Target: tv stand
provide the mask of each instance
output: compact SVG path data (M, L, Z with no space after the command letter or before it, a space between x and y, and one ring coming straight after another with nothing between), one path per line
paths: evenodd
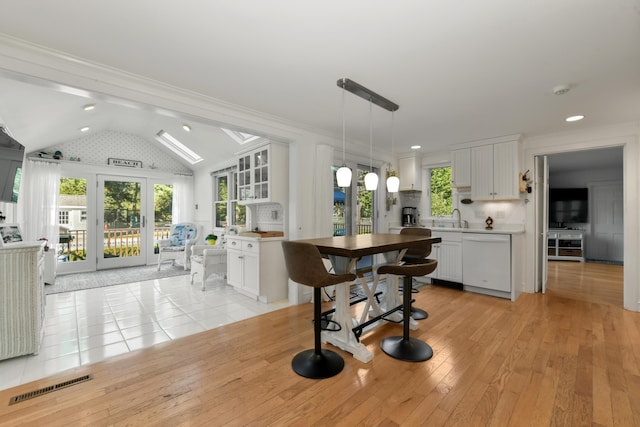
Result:
M584 261L584 236L582 231L578 230L549 230L548 235L548 260Z

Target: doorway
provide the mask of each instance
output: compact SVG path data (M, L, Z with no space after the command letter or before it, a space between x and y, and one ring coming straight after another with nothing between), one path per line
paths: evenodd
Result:
M599 148L535 156L536 199L535 203L536 217L538 264L536 268L536 290L544 292L547 287L555 294L560 293L575 297L582 293L579 299L600 300L608 303L619 300L617 306L623 306L624 280L622 263L624 258L623 229L623 200L624 196L623 157L624 147ZM549 217L549 188L554 189L583 189L588 195L588 215L586 219L557 223L557 215ZM553 254L554 258L571 259L574 252L580 251L584 261L549 260L548 238L550 223L555 228L551 233L577 233L583 241L582 251L578 248L564 248L566 257L558 257L557 248ZM578 285L588 278L592 280L592 273L584 273L593 270L599 271L607 268L616 270L609 275L606 295L601 292L600 287ZM565 282L568 277L573 277L570 282ZM600 264L618 265L609 267ZM607 299L611 295L621 296Z
M147 230L146 191L146 180L142 178L116 176L98 175L97 180L97 220L96 241L101 243L103 247L98 250L97 265L98 270L110 268L137 266L145 264L148 249L146 235Z

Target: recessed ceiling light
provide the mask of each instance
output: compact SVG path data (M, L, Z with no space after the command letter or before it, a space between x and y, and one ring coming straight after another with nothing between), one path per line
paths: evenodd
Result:
M412 145L410 148L414 150L420 149L422 147L419 145Z
M79 129L81 132L85 132L89 130L90 128L87 126L85 126Z
M565 121L569 122L573 122L578 121L584 119L585 116L583 115L574 115L576 116L571 116L566 118Z
M189 132L191 131L191 129L190 125L186 124L183 124L182 127L184 130L184 131Z
M95 109L95 104L88 104L84 106L83 105L83 110L88 111Z

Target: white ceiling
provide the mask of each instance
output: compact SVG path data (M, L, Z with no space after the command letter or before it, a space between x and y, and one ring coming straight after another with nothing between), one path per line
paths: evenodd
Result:
M31 0L11 3L11 13L0 14L0 30L6 35L271 115L341 139L342 92L335 83L342 76L352 79L400 105L394 117L396 152L409 151L409 145L420 144L425 153L468 141L520 133L528 136L640 120L640 0L583 0L539 1L473 0L437 1L329 0L315 3L287 0L157 2L152 0L93 2ZM185 117L179 112L162 118L150 106L115 105L119 100L88 93L101 106L89 115L80 109L89 99L55 91L55 85L34 85L0 78L0 119L31 152L79 136L78 128L88 124L94 132L107 129L138 133L152 139L161 126L180 137L208 160L239 150L214 124L196 123L192 134L178 134ZM347 92L345 104L348 137L369 142L369 107L367 102ZM378 150L390 149L391 113L373 106L374 144ZM564 95L554 95L554 86L567 83L572 89ZM582 122L564 123L564 118L578 113L587 116Z

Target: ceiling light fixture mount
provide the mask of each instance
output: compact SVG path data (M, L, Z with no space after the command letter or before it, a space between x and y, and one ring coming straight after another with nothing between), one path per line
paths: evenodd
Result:
M399 106L391 101L363 86L347 78L342 78L337 81L337 85L364 99L373 103L391 112L398 110Z

